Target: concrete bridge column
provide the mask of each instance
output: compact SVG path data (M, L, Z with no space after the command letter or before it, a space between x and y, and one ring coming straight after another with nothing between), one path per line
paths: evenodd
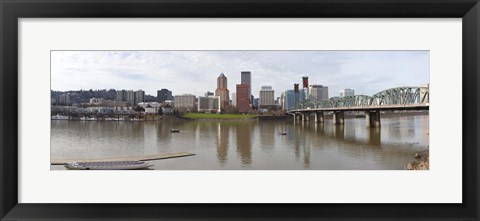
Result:
M381 126L380 115L380 111L378 110L374 111L366 111L366 127L379 127Z
M308 117L309 117L308 113L302 112L304 113L301 113L302 118L300 119L303 121L308 121Z
M300 116L298 113L293 113L293 116L294 122L298 121Z
M344 124L344 112L342 111L335 111L333 114L333 123L334 125L339 124Z
M310 117L310 113L309 112L305 112L304 115L304 121L307 121L308 122Z
M323 111L319 111L321 112L315 112L315 122L318 123L324 123L324 116Z

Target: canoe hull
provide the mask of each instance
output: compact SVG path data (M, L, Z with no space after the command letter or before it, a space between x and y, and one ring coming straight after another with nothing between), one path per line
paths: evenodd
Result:
M66 169L71 170L131 170L146 169L154 165L152 165L146 162L140 161L108 161L104 162L79 162L67 163L64 165Z

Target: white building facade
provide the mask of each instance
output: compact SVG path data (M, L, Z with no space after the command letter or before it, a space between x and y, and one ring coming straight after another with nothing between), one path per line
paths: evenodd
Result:
M275 105L275 100L274 91L271 86L262 86L260 91L259 98L259 106L268 106Z
M328 91L328 87L327 86L319 85L310 85L308 89L308 99L313 102L317 102L322 100L326 100L329 99Z

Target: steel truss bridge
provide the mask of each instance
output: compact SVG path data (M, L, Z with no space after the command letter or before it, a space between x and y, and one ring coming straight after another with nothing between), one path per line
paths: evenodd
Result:
M286 113L293 115L295 120L309 121L310 115L315 114L315 122L324 123L324 112L333 112L333 124L344 124L344 111L366 111L366 121L367 127L380 127L380 111L391 110L429 110L429 87L398 87L385 90L377 93L371 96L363 95L348 96L338 99L323 100L318 102L307 102L305 106L289 111Z

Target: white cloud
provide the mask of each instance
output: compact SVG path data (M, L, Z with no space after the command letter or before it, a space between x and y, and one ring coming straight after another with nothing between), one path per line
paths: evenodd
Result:
M257 98L261 85L272 85L275 91L275 96L279 96L281 92L293 88L293 83L301 83L301 76L309 76L309 84L320 84L329 86L329 96L337 96L339 90L346 88L355 89L357 94L366 94L371 95L382 90L402 85L415 86L429 82L429 51L424 51L52 51L52 90L109 89L140 89L145 90L147 94L156 95L156 91L162 88L168 88L175 94L189 93L199 95L216 89L216 79L220 73L224 73L228 79L228 87L231 93L235 93L235 85L240 83L240 71L252 71L252 94Z

